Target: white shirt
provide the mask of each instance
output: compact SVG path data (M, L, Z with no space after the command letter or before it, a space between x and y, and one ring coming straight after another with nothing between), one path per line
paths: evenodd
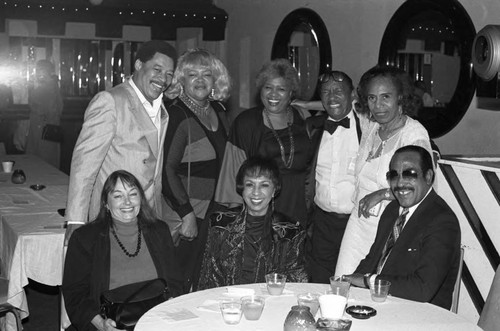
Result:
M152 104L146 99L142 93L138 88L130 76L129 82L136 93L141 102L149 116L151 120L157 129L158 135L158 146L160 146L161 119L161 115L160 111L162 104L162 99L163 93L158 98L154 100Z
M359 145L355 118L352 110L346 117L350 119L350 128L345 128L340 125L332 135L327 132L323 132L318 153L317 165L315 170L316 188L314 200L315 204L323 210L327 212L334 212L344 214L350 214L353 208L353 203L352 198L355 188L355 166ZM334 120L329 117L328 120Z

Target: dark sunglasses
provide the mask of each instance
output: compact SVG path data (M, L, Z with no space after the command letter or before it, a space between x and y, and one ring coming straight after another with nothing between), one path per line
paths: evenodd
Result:
M404 170L401 172L401 176L403 180L410 181L415 180L418 178L419 174L420 173L413 169L407 169L409 170ZM400 174L395 170L391 170L386 173L386 178L388 181L392 181L396 180L399 176Z
M321 83L325 83L331 80L338 82L342 82L345 80L345 76L343 73L336 71L330 71L319 76L319 82Z

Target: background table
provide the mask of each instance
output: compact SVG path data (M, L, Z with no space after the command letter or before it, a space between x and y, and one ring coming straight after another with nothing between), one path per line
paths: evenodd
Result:
M9 279L8 302L21 310L21 318L26 318L29 314L25 293L23 287L27 285L29 278L46 285L53 286L61 285L63 268L64 218L59 215L57 210L66 207L68 185L69 179L67 175L36 157L31 155L6 155L1 160L12 160L16 162L14 169L22 169L26 176L26 182L22 184L12 184L11 179L11 173L4 173L0 168L0 242L1 276ZM44 184L46 188L39 191L33 191L29 186L34 184ZM7 321L7 330L16 329L9 315Z
M286 290L293 291L293 295L267 296L264 310L259 321L247 321L243 316L240 323L235 326L225 324L220 313L198 309L207 299L220 299L226 297L227 288L218 288L192 293L172 299L153 308L142 317L135 328L136 331L152 331L172 329L179 330L234 330L243 331L270 330L274 331L283 329L285 319L292 305L296 305L296 294L303 292L317 292L324 293L330 286L323 284L287 283ZM376 330L410 330L438 330L463 331L480 330L476 325L449 311L428 303L420 303L389 296L385 303L378 303L371 301L369 290L351 287L348 305L369 305L377 310L376 316L366 320L353 319L348 314L344 316L352 319L351 331ZM185 308L196 314L198 318L179 322L169 323L162 319L164 312L175 308ZM260 294L264 284L239 285L241 287L254 289L256 294Z

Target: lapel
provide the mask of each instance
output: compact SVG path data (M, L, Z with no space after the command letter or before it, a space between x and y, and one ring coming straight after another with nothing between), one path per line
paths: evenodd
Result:
M415 238L415 234L419 232L419 229L427 224L428 217L424 216L428 213L427 212L435 200L436 193L433 189L425 198L420 204L408 220L400 235L401 236L397 239L403 243Z
M128 93L129 102L130 106L130 111L133 115L136 120L136 124L140 129L143 133L154 155L157 157L159 152L158 139L158 133L156 128L154 124L147 113L139 98L130 84L127 79L124 85ZM164 130L163 119L165 110L162 106L163 109L160 110L162 119L162 124L161 128L163 132ZM164 136L164 132L161 134Z

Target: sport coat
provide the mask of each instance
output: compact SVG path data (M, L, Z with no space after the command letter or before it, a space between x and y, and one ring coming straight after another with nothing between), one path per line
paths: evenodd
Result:
M147 199L150 205L157 213L157 217L161 217L161 183L163 159L163 146L168 118L165 108L161 105L161 131L159 140L157 130L133 88L128 80L108 91L100 92L92 99L85 112L84 123L73 152L71 165L70 180L66 213L66 220L70 222L86 222L95 219L99 210L100 198L104 182L113 171L122 169L134 174L143 187Z
M453 212L443 199L432 190L416 209L405 225L377 279L382 279L391 281L390 294L407 299L423 302L428 302L449 309L452 301L452 295L459 265L461 236L458 220ZM385 209L380 220L375 240L366 258L361 262L354 273L375 273L385 243L399 214L399 205L397 201L393 201Z

